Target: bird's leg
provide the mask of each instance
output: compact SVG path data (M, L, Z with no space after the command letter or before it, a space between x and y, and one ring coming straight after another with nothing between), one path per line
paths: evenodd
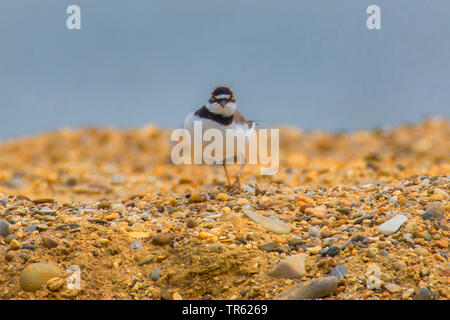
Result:
M241 189L240 177L243 170L246 165L246 159L244 154L243 159L244 160L236 176L236 180L233 184L233 188L237 186L239 190L240 189Z
M226 166L226 162L224 160L223 165L227 179L228 183L228 188L232 187L231 186L230 178L229 177Z

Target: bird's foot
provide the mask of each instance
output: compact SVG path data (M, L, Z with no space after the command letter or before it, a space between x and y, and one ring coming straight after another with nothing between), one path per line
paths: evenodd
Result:
M231 193L240 193L241 191L241 185L239 180L237 180L231 185L229 185L228 190Z

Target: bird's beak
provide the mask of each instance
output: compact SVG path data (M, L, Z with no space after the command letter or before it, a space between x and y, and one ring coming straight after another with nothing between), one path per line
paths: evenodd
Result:
M222 100L218 100L219 104L223 107L230 101L226 99L220 99Z

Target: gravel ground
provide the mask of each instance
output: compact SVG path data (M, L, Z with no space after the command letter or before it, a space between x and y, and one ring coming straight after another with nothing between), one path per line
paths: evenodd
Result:
M241 192L228 193L222 166L171 165L169 131L150 126L141 129L127 130L87 128L54 132L0 143L0 299L440 299L449 299L448 235L450 171L450 122L436 119L391 129L349 133L303 132L292 127L280 130L280 170L275 176L261 176L257 165L246 166L242 179L244 186Z

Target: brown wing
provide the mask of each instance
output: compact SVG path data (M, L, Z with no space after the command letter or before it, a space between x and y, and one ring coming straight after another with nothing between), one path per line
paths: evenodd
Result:
M254 122L255 121L249 120L249 121L245 119L243 115L238 111L236 110L234 114L234 120L236 124L242 124L240 125L247 124L250 129Z

